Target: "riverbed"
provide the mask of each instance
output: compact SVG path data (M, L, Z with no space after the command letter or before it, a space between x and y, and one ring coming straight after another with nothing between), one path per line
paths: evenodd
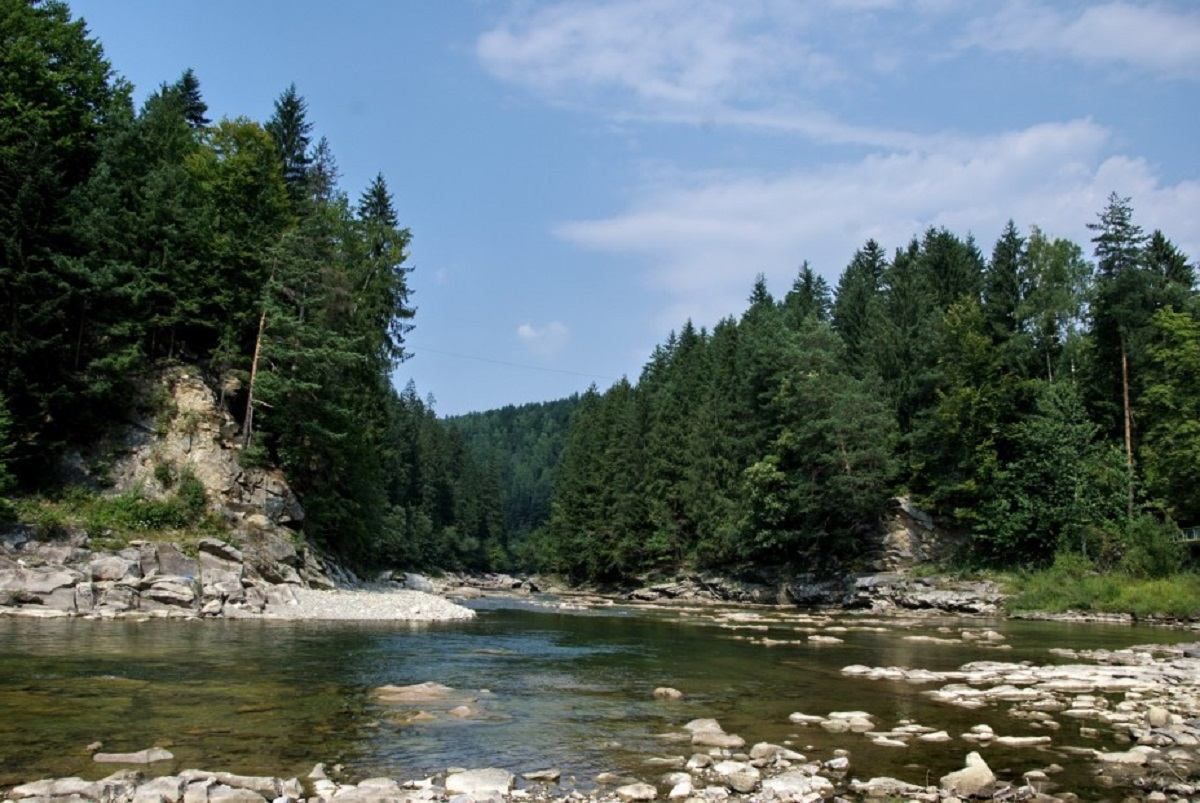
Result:
M47 776L101 777L113 769L92 763L87 745L102 741L105 750L122 751L161 745L176 756L149 769L158 775L196 766L247 774L304 775L316 761L344 765L347 777L419 778L453 767L501 766L517 772L558 767L566 785L590 788L597 773L610 771L652 781L664 771L646 763L647 757L687 755L691 750L667 737L692 718L713 717L748 741L786 743L814 759L830 758L836 748L850 751L851 775L864 778L887 775L922 784L962 766L964 753L980 748L958 736L980 723L1008 735L1047 735L998 706L969 711L931 699L918 684L863 679L841 673L850 664L949 670L976 660L1063 662L1051 648L1116 649L1138 644L1195 641L1196 634L1149 627L846 614L809 619L794 611L642 606L568 610L512 599L473 601L478 617L466 622L419 624L238 620L182 622L0 619L0 787ZM1079 722L1064 721L1049 747L986 747L986 760L1002 779L1056 763L1066 768L1055 780L1062 788L1120 799L1120 792L1092 789L1092 764L1060 748L1126 749L1107 731L1081 733ZM905 719L949 732L951 742L879 746L857 733L833 733L788 722L793 711L819 715L847 709L870 712L884 730ZM378 687L430 681L456 689L445 701L398 705L373 693ZM993 641L961 641L963 631L991 629L1004 638ZM656 700L652 691L663 685L683 691L682 701ZM808 641L811 634L841 641Z

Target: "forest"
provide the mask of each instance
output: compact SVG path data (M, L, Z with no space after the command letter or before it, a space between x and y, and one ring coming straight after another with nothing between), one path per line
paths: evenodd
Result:
M1186 565L1187 553L1173 538L1178 526L1200 524L1200 312L1193 265L1166 234L1138 222L1132 200L1114 192L1089 224L1093 239L1083 245L1010 222L986 255L971 236L933 227L892 251L872 240L862 244L832 288L807 262L779 299L759 277L744 311L709 328L686 322L657 347L638 378L557 401L443 419L414 386L394 387L416 312L407 261L411 238L382 174L353 196L340 186L336 161L295 85L281 91L269 120L209 119L197 75L189 69L135 106L133 87L113 71L100 45L62 3L0 2L0 492L55 495L58 461L126 417L131 385L158 366L192 364L229 393L223 400L240 423L244 463L281 465L307 510L305 536L361 566L540 570L578 581L608 581L675 570L854 566L892 497L907 493L963 539L962 566L1040 566L1068 557L1142 576L1166 575Z
M305 100L293 85L279 94L270 120L209 119L198 77L190 70L158 88L136 109L131 85L116 75L97 42L63 3L0 2L0 413L1 483L18 493L55 493L56 465L66 450L91 441L127 417L138 379L161 365L180 362L201 367L214 385L233 389L224 400L241 423L242 462L280 464L307 510L306 536L360 564L484 565L500 526L498 490L413 386L399 393L392 384L414 316L406 261L411 232L400 225L389 188L381 174L353 200L340 186L336 160L326 140L315 137Z

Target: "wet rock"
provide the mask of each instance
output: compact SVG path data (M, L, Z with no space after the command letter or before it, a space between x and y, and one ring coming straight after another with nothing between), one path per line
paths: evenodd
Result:
M761 774L758 769L747 763L737 761L728 760L719 762L712 767L712 771L723 784L737 792L748 793L757 788L761 779Z
M447 777L445 785L446 791L451 794L466 794L474 796L505 795L513 788L515 777L506 770L494 768L486 768L454 773Z
M742 737L732 734L728 734L721 731L698 731L693 733L691 741L694 746L702 746L729 749L737 749L745 746L745 741Z
M618 787L615 791L620 800L626 803L632 803L635 801L651 801L657 799L657 791L654 786L643 782L639 782Z
M834 791L834 785L827 779L818 775L813 775L801 770L792 770L765 780L762 784L763 791L786 803L810 801L816 797L823 798L831 796Z
M673 701L682 699L684 696L682 692L677 689L670 687L658 687L653 691L653 696L658 699L669 700Z
M426 682L404 686L387 685L376 688L372 694L381 702L387 704L399 704L424 703L446 699L456 690L452 688L435 682Z
M140 751L124 753L112 753L96 752L92 757L94 762L101 763L148 764L163 761L171 760L175 757L170 751L157 747L151 747Z
M989 795L995 782L995 776L980 754L975 751L967 755L964 768L946 775L940 779L940 785L943 791L951 794L968 797Z
M561 778L561 770L554 768L523 773L522 777L527 781L555 783Z

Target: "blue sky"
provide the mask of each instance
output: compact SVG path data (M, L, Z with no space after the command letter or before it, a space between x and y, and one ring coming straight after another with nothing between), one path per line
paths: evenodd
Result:
M387 2L80 0L71 5L101 40L116 70L135 84L139 96L194 67L213 117L244 115L265 121L279 92L293 80L307 100L317 134L328 137L352 197L380 170L392 187L401 219L414 232L411 279L419 312L397 383L413 378L444 414L552 398L637 373L655 343L689 316L706 325L741 309L757 272L782 294L805 258L832 282L867 236L893 249L932 224L975 235L986 252L1007 219L1080 241L1110 190L1132 196L1139 223L1162 229L1195 259L1200 250L1200 9L1192 2L1077 3L1064 0L738 0L630 0L626 2Z

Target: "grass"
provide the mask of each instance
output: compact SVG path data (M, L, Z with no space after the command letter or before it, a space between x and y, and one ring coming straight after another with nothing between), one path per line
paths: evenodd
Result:
M1013 595L1008 602L1009 609L1019 611L1127 613L1139 618L1155 617L1200 618L1200 572L1180 572L1161 578L1136 577L1119 571L1100 572L1056 564L1046 569L1009 574L1004 579L1004 585Z
M75 488L55 497L37 496L19 497L12 500L12 519L34 526L41 538L56 538L73 528L88 532L94 549L121 549L132 540L171 541L180 543L185 549L203 537L222 537L226 530L224 521L207 510L203 488L194 477L186 475L179 479L171 495L162 499L151 499L136 490L111 496Z

